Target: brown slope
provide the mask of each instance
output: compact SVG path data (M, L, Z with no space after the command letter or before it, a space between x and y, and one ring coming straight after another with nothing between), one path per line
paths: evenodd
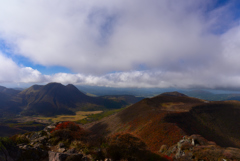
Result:
M87 126L89 129L97 134L108 135L119 132L129 132L133 133L141 138L149 146L152 151L157 151L163 143L164 144L171 145L179 140L182 136L186 134L176 123L168 122L165 119L169 114L180 113L188 111L194 106L205 103L201 100L185 96L175 92L176 93L167 93L155 97L150 99L148 98L143 100L139 102L116 114L106 118L96 123Z
M167 93L149 99L145 99L137 103L118 113L93 124L88 125L89 129L98 134L108 135L119 132L130 132L135 134L141 138L149 146L151 150L155 151L159 150L160 146L164 144L170 146L177 142L184 135L200 134L201 135L208 140L216 142L219 145L225 147L236 147L240 148L240 102L236 101L208 102L199 99L188 97L183 95Z

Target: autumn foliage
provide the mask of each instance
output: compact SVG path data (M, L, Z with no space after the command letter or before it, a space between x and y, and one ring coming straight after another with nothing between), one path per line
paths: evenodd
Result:
M149 151L149 150L146 145L141 139L137 137L133 134L129 133L116 133L108 138L108 143L109 145L107 149L107 152L110 158L114 159L112 160L116 160L141 161L147 161L145 160L152 161L156 161L160 160L164 161L167 160Z
M64 122L57 125L56 128L51 131L52 136L55 137L60 137L58 138L66 140L67 139L72 140L76 140L83 139L88 133L85 129L81 127L77 124L73 122L69 121L65 122Z

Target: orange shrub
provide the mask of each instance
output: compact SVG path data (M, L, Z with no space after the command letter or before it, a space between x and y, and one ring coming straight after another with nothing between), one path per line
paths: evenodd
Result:
M51 131L53 137L59 137L61 139L67 140L66 139L72 140L77 139L81 139L85 136L86 136L88 132L83 128L81 127L77 124L73 122L67 121L68 122L64 122L57 125L56 128Z
M108 138L108 142L109 146L107 150L108 153L111 158L115 160L125 159L130 160L137 160L141 159L139 157L145 150L146 152L146 146L144 142L143 142L138 138L129 133L117 133L119 134L115 134Z

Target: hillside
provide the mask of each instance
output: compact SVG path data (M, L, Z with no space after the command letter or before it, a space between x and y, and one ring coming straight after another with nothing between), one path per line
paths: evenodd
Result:
M176 143L185 135L199 134L211 141L215 142L219 145L226 147L229 146L236 147L240 147L240 134L238 129L240 129L239 119L240 109L240 103L237 101L213 102L208 103L207 101L202 100L186 96L177 92L171 93L164 93L155 97L145 99L133 105L118 113L93 124L86 125L90 130L99 134L106 136L119 132L129 132L134 134L141 138L150 148L153 151L158 151L162 144L170 146Z
M130 132L135 134L145 141L146 144L154 151L158 151L162 144L166 144L171 145L179 140L186 133L174 123L169 122L165 121L166 116L171 113L179 113L189 111L192 107L200 104L204 104L204 101L194 98L188 97L179 93L175 92L176 93L165 93L152 98L146 98L139 102L116 114L109 117L105 118L100 121L96 123L87 125L90 130L96 133L103 135L109 135L118 132Z

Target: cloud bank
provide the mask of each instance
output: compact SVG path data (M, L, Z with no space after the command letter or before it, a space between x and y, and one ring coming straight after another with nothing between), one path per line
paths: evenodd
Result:
M234 14L231 10L237 1L232 1L221 6L216 6L217 0L197 0L193 1L187 0L177 1L179 0L134 0L130 1L124 0L105 0L101 1L95 0L84 1L80 0L60 1L56 0L46 1L48 0L36 1L26 0L21 2L14 0L5 1L0 0L0 39L4 40L12 52L7 57L0 53L0 82L18 82L33 83L56 81L66 83L123 87L176 87L185 88L198 87L213 88L224 87L228 88L240 87L240 65L238 61L240 57L240 28ZM45 75L37 70L14 62L11 56L21 55L34 63L46 66L61 66L69 68L76 74L58 73L51 75Z
M12 61L12 59L7 57L0 52L0 83L7 83L14 84L20 83L31 84L40 83L59 82L64 84L87 85L95 86L118 87L126 87L149 88L155 87L162 88L167 88L171 87L178 88L208 88L212 89L217 88L223 89L226 88L232 89L240 87L240 76L230 73L226 78L226 75L213 75L211 70L204 71L199 71L191 70L183 72L178 72L154 70L135 71L121 72L110 73L99 76L94 75L76 74L62 73L58 73L51 75L45 75L41 73L37 70L35 70L30 67L23 67L19 66Z

